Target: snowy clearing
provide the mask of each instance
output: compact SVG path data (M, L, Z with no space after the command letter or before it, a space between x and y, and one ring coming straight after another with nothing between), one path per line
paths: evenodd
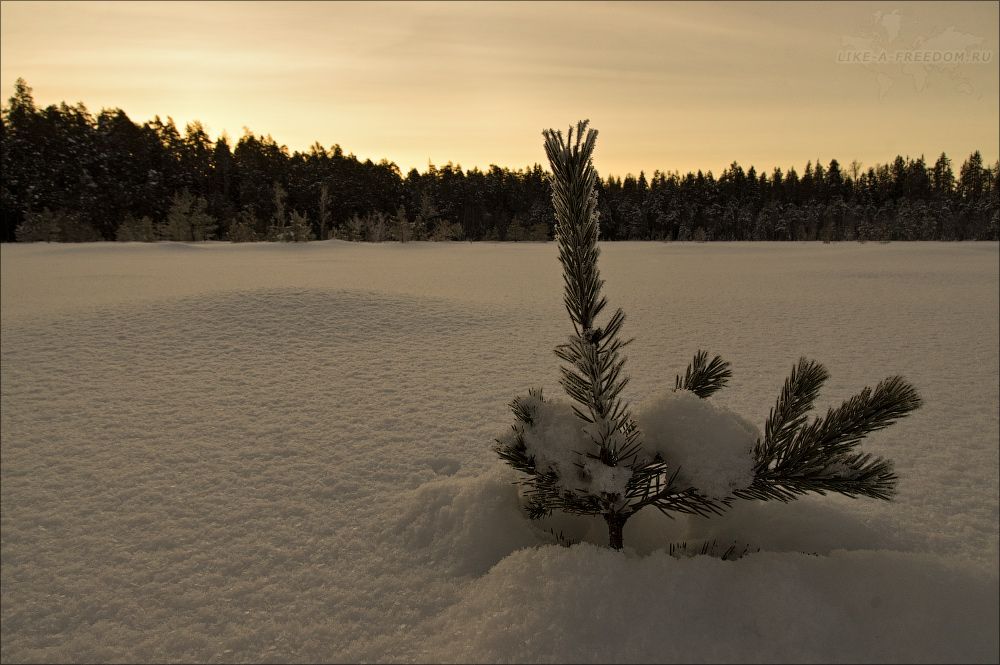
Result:
M1000 254L997 243L603 244L601 267L611 305L625 308L631 381L625 393L635 407L669 388L699 347L732 362L734 379L713 399L761 427L791 366L804 354L825 364L832 375L816 405L822 411L886 376L901 373L916 385L926 403L917 413L866 441L863 449L895 459L901 481L896 502L814 496L790 504L743 502L723 518L669 520L650 508L627 522L624 553L609 551L603 520L561 517L534 524L520 516L513 476L489 449L512 422L506 403L534 386L562 398L553 346L569 333L555 244L421 243L373 245L327 241L299 245L195 243L0 246L2 314L2 661L315 662L330 661L647 662L994 662L998 661L998 414L1000 410ZM711 557L673 558L663 551L671 542L747 542L761 551L732 562ZM553 544L549 527L583 543L568 548Z

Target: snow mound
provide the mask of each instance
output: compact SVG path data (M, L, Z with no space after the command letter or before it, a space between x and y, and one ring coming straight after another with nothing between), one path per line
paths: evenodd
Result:
M533 415L533 423L524 428L524 442L529 454L534 457L537 467L542 471L554 471L567 488L593 494L602 492L623 495L632 471L624 466L611 467L596 459L588 458L585 453L598 451L594 432L595 426L584 421L577 415L569 403L558 400L544 400L536 396L530 396L519 400ZM502 440L513 435L509 431L500 436Z
M422 662L990 662L997 655L997 573L935 555L884 551L836 551L825 557L794 553L755 553L733 562L710 557L674 558L661 551L639 558L587 543L567 548L554 546L522 550L507 557L482 578L471 583L457 603L423 627L424 641L414 652Z
M710 497L722 498L735 490L749 486L753 478L752 448L761 434L753 423L709 399L704 399L687 390L678 390L652 398L643 404L637 412L636 421L644 437L644 450L649 454L658 453L673 467L679 466L678 482L696 488Z
M472 477L448 477L426 483L413 491L394 529L402 536L402 544L416 558L421 558L437 568L444 568L457 575L481 575L506 556L520 548L533 546L552 541L527 520L520 507L517 489L510 474L505 471Z
M571 406L564 401L554 400L544 401L537 397L531 396L520 400L533 415L533 423L525 428L524 441L530 455L534 456L537 468L542 471L553 470L565 481L575 478L578 474L576 464L583 462L582 454L596 446L587 438L584 428L585 423L575 414Z

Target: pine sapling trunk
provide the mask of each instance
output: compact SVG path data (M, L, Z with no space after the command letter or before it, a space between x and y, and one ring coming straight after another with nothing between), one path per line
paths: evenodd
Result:
M609 531L609 547L618 550L623 550L623 527L629 516L623 513L605 513L604 517L608 525Z

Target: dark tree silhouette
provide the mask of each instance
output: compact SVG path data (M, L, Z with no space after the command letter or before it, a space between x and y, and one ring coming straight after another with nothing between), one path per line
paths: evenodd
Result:
M248 130L233 146L227 136L212 141L198 121L180 131L169 117L136 124L121 109L107 109L94 116L82 104L36 107L30 87L20 78L0 117L0 241L16 241L18 228L30 219L34 229L69 225L58 239L135 237L134 223L145 218L164 225L175 196L185 191L207 203L206 213L218 222L217 239L266 239L276 212L275 186L281 186L286 217L295 212L314 238L399 238L399 232L380 234L367 227L392 219L396 229L405 217L408 239L536 240L553 239L555 218L548 190L551 175L538 163L518 170L492 165L485 171L450 163L404 174L390 161L362 161L335 145L328 148L316 143L307 152L291 152L268 135L259 136ZM596 185L602 240L957 240L998 238L998 164L986 165L977 150L962 164L957 180L946 154L929 166L924 159L898 156L889 163L864 167L856 160L845 170L838 160L808 162L801 176L792 168L762 174L733 162L716 177L711 171L681 174L677 172L598 177ZM118 230L128 220L130 227L121 235ZM39 235L28 228L21 238Z

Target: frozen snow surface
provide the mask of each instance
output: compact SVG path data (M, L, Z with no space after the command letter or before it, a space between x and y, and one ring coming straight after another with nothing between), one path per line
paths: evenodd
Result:
M1 661L6 662L672 662L998 662L998 644L998 374L998 244L956 244L606 244L600 262L611 304L626 309L630 382L625 394L635 407L663 398L698 347L732 361L734 378L711 402L761 426L788 372L801 354L824 362L832 374L816 406L822 411L890 374L903 374L919 388L926 406L864 443L864 450L893 458L901 481L895 502L813 496L789 504L740 502L723 518L669 520L650 508L628 521L623 554L606 549L606 527L601 519L558 516L534 524L520 516L514 476L490 452L493 437L514 422L506 402L539 386L549 399L562 397L554 348L568 334L555 244L353 244L332 241L294 245L166 244L0 245L0 421ZM667 555L669 543L714 540L761 548L737 561ZM734 471L721 448L715 467ZM556 545L549 529L578 545Z

